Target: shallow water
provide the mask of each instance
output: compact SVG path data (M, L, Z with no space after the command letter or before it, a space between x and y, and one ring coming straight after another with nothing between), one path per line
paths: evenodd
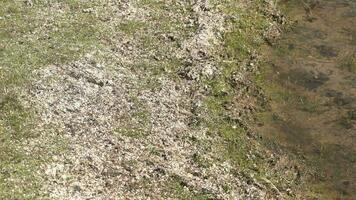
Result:
M266 77L270 85L266 86L267 93L271 96L271 108L260 116L262 122L258 129L264 137L279 144L284 150L297 155L305 160L306 164L316 170L310 181L310 190L320 199L356 199L356 0L351 0L309 0L312 4L296 2L288 4L289 13L298 20L295 26L283 36L279 42L266 51L268 62Z

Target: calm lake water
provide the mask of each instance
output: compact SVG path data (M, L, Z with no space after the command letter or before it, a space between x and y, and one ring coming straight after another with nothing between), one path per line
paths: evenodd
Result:
M274 45L266 53L267 63L266 77L270 84L267 88L267 92L271 97L271 108L266 112L261 114L263 121L258 128L264 138L279 144L283 150L296 155L302 159L314 172L310 182L310 190L317 194L318 199L356 199L356 0L321 0L317 1L305 0L303 4L302 1L287 1L288 12L299 22Z

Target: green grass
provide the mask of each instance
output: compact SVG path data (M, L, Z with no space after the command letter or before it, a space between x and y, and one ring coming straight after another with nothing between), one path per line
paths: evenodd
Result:
M352 30L351 33L351 42L352 44L356 44L356 30Z
M147 25L146 23L142 21L132 20L128 20L118 25L117 29L120 31L121 31L128 35L132 36L132 35L146 27L147 27Z
M28 84L33 70L53 64L64 64L75 60L84 54L100 47L100 39L107 28L93 15L83 12L82 9L90 6L76 1L56 2L61 4L63 9L51 10L51 4L46 1L35 1L31 7L23 1L2 0L0 10L0 106L0 199L37 199L43 195L40 190L42 186L40 178L36 172L41 164L47 160L47 152L34 152L28 156L23 149L24 142L28 139L38 137L32 129L35 117L32 110L25 109L19 99L20 88ZM65 150L61 147L66 142L58 139L54 141L51 151L60 151Z
M341 69L346 70L350 72L356 72L356 54L352 54L354 55L347 56L342 62L340 66Z
M0 100L0 182L0 199L34 199L45 198L44 194L41 190L42 184L42 180L37 173L41 164L51 159L48 155L55 153L64 152L66 149L66 141L55 137L52 140L50 146L37 146L38 149L31 152L32 153L26 152L23 148L27 139L34 139L37 137L37 133L32 130L34 121L33 115L33 111L24 107L18 99L13 93L9 94L5 94Z
M143 138L149 134L150 134L151 126L152 126L151 121L151 115L148 109L145 105L144 102L137 97L139 95L135 92L134 91L131 95L131 100L133 104L132 109L123 120L122 119L120 124L119 122L119 127L116 128L115 131L116 134L129 137L138 139L139 138Z
M6 94L0 100L0 180L0 199L34 199L40 195L39 184L38 178L33 171L38 169L38 164L42 161L38 158L34 158L25 154L21 147L23 139L34 137L35 136L28 131L30 126L29 111L22 107L21 103L15 98L17 97Z
M189 16L192 12L192 4L188 3L183 5L178 3L174 1L170 2L158 0L141 0L137 2L139 7L144 8L149 8L155 10L151 14L151 25L155 27L154 31L165 33L173 33L175 32L183 36L189 33L195 33L198 27L194 26L184 26L184 22L179 19L179 16ZM172 15L173 12L176 15Z
M215 142L214 146L218 148L221 155L221 161L228 160L235 166L247 174L254 174L257 178L266 176L268 169L265 159L257 156L253 158L249 157L252 152L256 153L258 151L255 147L254 142L246 136L248 131L244 128L244 124L239 119L235 118L231 112L227 107L231 107L235 106L234 101L239 101L234 98L237 90L241 90L243 88L238 88L231 81L231 77L234 72L241 71L244 63L248 62L253 51L258 49L264 43L263 32L267 26L268 18L262 14L260 2L252 3L249 8L240 8L236 5L224 4L223 11L231 15L238 15L237 18L228 22L232 28L223 36L224 45L222 50L220 63L221 73L213 77L208 77L202 78L201 83L205 85L207 89L207 95L203 101L202 107L196 110L195 113L199 113L200 117L195 120L199 121L195 125L206 127L209 129L210 134L216 134L223 140ZM193 159L198 165L206 166L210 164L205 162L202 155L196 155ZM226 190L228 190L228 186L225 186Z
M192 158L193 162L197 164L200 167L204 168L208 168L212 166L212 163L208 160L200 153L195 153Z
M233 27L231 31L226 33L224 37L225 49L226 55L228 60L235 59L241 61L245 59L250 56L252 51L257 49L264 41L262 34L267 26L267 21L265 17L261 13L261 11L256 11L257 8L249 10L249 9L244 10L236 8L232 11L230 7L227 11L228 13L233 12L240 14L235 21L232 21L232 25Z
M169 187L167 193L169 193L169 196L177 199L184 200L189 200L187 199L196 200L206 200L213 199L210 194L202 192L198 192L194 191L178 176L171 176L171 177L168 183L167 184Z
M9 77L8 81L17 83L16 75L20 81L23 75L28 73L31 69L51 64L59 64L74 60L87 51L97 45L98 38L102 29L97 19L91 15L75 10L67 10L63 13L58 12L54 12L52 16L48 16L46 12L47 7L41 4L29 7L22 3L15 3L12 1L6 1L0 9L1 16L6 16L1 22L1 27L5 27L1 30L0 39L5 45L1 50L1 66L7 69L13 76ZM48 18L50 21L44 31L42 28L43 21L42 17Z
M166 76L173 77L178 81L176 71L183 65L182 60L176 58L172 50L178 48L182 41L198 31L198 27L195 23L187 25L180 18L170 14L190 15L192 11L192 5L185 8L174 2L144 0L138 1L136 6L154 8L149 21L145 22L133 19L120 22L116 27L112 27L103 20L107 14L105 4L98 1L85 1L75 0L61 1L57 0L51 1L40 0L34 1L34 5L30 6L21 1L2 0L0 10L0 94L0 137L1 141L0 166L0 198L11 197L15 199L37 199L40 194L41 181L35 173L40 165L48 158L37 158L37 154L29 155L25 154L21 145L27 139L37 135L30 135L33 116L31 111L26 110L18 99L17 89L26 85L30 79L31 71L53 64L58 65L69 63L78 59L85 54L103 48L105 41L110 41L119 32L131 37L140 48L140 54L147 57L147 61L134 61L131 70L136 70L151 75L142 80L142 84L137 86L138 90L155 89L160 88L157 77ZM221 4L223 12L237 17L227 22L232 27L223 37L224 44L221 55L221 62L222 74L212 78L203 78L200 83L208 87L209 93L203 103L202 111L204 115L199 118L198 126L207 126L212 134L217 134L223 138L224 142L215 145L221 147L223 158L231 161L244 169L249 170L257 163L260 168L258 173L262 173L265 167L258 158L252 161L246 156L252 147L247 138L246 132L237 121L230 118L225 106L234 102L235 89L230 80L232 73L239 70L243 62L249 59L251 52L259 48L264 40L262 34L269 23L262 11L263 5L262 0L253 2L248 8L241 8L236 0L222 3L218 0L215 4ZM115 132L133 138L141 138L148 134L151 126L149 111L141 107L142 102L133 98L134 103L137 108ZM196 193L186 186L182 180L173 177L169 185L173 194L181 199L208 199L210 195L202 193ZM207 167L210 163L205 160L203 155L196 155L193 159L198 165ZM162 39L162 33L173 36L170 42ZM51 8L54 3L61 5L60 10ZM61 145L65 141L58 141L58 151L62 151ZM90 8L95 9L95 13L84 11Z
M263 15L264 3L261 1L252 2L248 7L244 8L239 7L237 2L232 1L223 5L221 9L225 12L237 17L227 21L228 25L232 28L227 31L223 37L224 44L221 53L220 69L221 73L211 78L202 78L201 83L205 85L207 89L207 95L203 101L203 105L195 111L199 117L195 120L199 121L193 125L208 127L210 134L217 134L222 140L217 142L213 145L218 148L221 155L221 161L228 160L245 175L247 179L254 178L262 182L269 180L278 187L280 184L285 183L287 178L278 173L272 172L271 167L263 156L265 152L259 148L256 140L249 138L248 130L245 123L235 116L232 110L236 106L235 101L240 101L236 98L236 92L243 90L242 86L236 87L231 80L232 73L243 70L245 66L249 61L254 51L258 51L265 42L263 34L267 27L270 19ZM274 98L278 98L280 102L293 99L289 92L280 90L278 86L269 89L279 91ZM251 76L257 77L249 87L260 87L265 80L264 71L260 76L251 71ZM202 155L198 155L193 159L198 164L205 165ZM254 96L253 90L245 89L246 95ZM313 110L312 105L308 105L306 109Z

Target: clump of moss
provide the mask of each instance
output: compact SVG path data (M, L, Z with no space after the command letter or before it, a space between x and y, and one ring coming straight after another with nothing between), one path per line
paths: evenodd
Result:
M352 39L351 40L352 44L356 44L356 30L355 30L351 32L351 37Z
M178 176L174 176L174 175L170 177L170 179L167 185L169 186L168 189L169 196L179 199L184 200L184 199L201 200L206 200L213 199L211 195L209 193L199 192L194 191L194 190L187 185L183 179Z
M352 55L346 57L343 61L340 66L340 68L346 70L350 72L356 72L356 54L352 54Z
M246 10L246 8L242 9L238 7L226 7L225 12L231 15L238 13L240 14L236 18L231 21L231 30L226 33L224 37L225 50L227 59L234 59L238 61L241 61L248 58L254 50L257 50L262 43L263 45L264 39L263 34L268 26L268 19L264 16L262 11L260 7L261 6L259 2L257 2Z
M142 138L146 136L150 133L151 127L151 118L150 113L146 108L144 104L141 100L137 98L137 94L134 93L131 98L132 98L133 106L131 113L123 120L121 122L120 127L116 128L115 132L120 135L121 135L133 138Z
M39 170L39 166L47 159L45 153L35 152L29 155L24 149L25 142L38 136L33 133L31 124L35 123L32 111L25 108L19 98L20 88L27 84L31 77L31 72L40 67L55 64L63 64L74 60L84 53L99 47L100 38L105 29L99 19L89 13L83 12L84 8L92 6L74 1L48 3L47 1L34 1L32 5L27 4L26 1L12 1L6 0L1 2L0 13L1 18L0 23L0 126L0 199L38 199L41 195L41 180L36 172ZM52 6L56 3L61 4L61 10L53 10ZM62 143L61 139L55 142Z
M228 22L231 29L226 32L223 38L224 45L221 57L220 67L222 72L211 78L203 78L202 81L207 88L208 94L204 100L202 110L205 110L204 117L201 118L198 124L208 127L211 134L217 134L223 139L221 143L217 144L223 153L223 159L230 160L242 170L248 172L245 174L254 174L257 176L265 177L268 166L262 157L254 156L258 153L253 141L248 136L249 131L246 127L246 122L238 118L234 117L230 107L235 105L237 92L245 91L247 95L253 96L252 91L246 88L238 88L232 83L231 78L234 72L239 72L249 74L254 77L254 69L250 66L243 66L247 63L254 62L252 54L265 42L263 33L268 26L268 17L264 15L262 10L264 3L257 1L243 9L229 4L221 9L230 16L237 16ZM201 161L199 157L195 157L198 163ZM245 67L250 69L244 70Z
M118 25L117 29L131 36L141 29L142 29L147 26L144 22L135 20L127 20L127 21L122 23Z
M33 136L29 130L30 126L29 115L29 111L24 108L18 100L17 97L10 94L6 94L0 101L0 147L0 198L5 199L34 199L40 195L40 186L38 176L33 172L37 169L40 159L32 157L31 155L26 155L25 151L21 149L22 141Z

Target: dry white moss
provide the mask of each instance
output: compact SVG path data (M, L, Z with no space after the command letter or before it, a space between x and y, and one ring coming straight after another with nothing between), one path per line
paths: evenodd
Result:
M202 76L210 77L219 72L214 47L220 45L224 28L224 15L206 1L169 1L170 5L176 3L184 8L192 5L191 13L178 14L174 17L188 23L193 20L199 28L187 37L182 37L173 33L167 34L163 33L159 34L157 30L137 30L148 37L162 37L166 40L179 40L181 45L175 46L169 43L154 46L153 50L143 48L141 38L122 33L113 34L110 43L112 48L98 50L86 55L74 62L63 65L53 65L34 71L34 80L27 94L27 105L32 106L37 110L40 121L36 130L42 135L34 141L30 141L29 152L37 146L49 144L53 133L67 142L62 154L54 155L52 162L45 164L40 172L45 183L43 189L51 198L58 199L157 199L180 198L176 195L170 193L169 184L175 177L179 178L184 189L190 193L203 193L213 199L265 199L267 188L262 185L247 183L229 161L221 161L217 148L213 144L223 140L217 136L211 137L204 128L193 128L189 125L192 114L192 105L199 106L202 96L199 92L192 95L194 83ZM109 0L105 7L86 8L83 12L99 16L114 28L127 20L140 21L152 26L146 19L152 16L156 10L154 6L140 7L140 1L128 1L117 3ZM187 78L178 81L168 74L155 74L141 69L143 61L166 59L155 55L160 47L165 48L168 58L182 59L187 65L178 66ZM193 159L198 154L208 165L203 167ZM244 74L236 74L236 80L244 79ZM64 9L57 5L56 9ZM108 61L107 56L114 60ZM158 66L165 62L158 62ZM150 3L154 1L144 1Z

